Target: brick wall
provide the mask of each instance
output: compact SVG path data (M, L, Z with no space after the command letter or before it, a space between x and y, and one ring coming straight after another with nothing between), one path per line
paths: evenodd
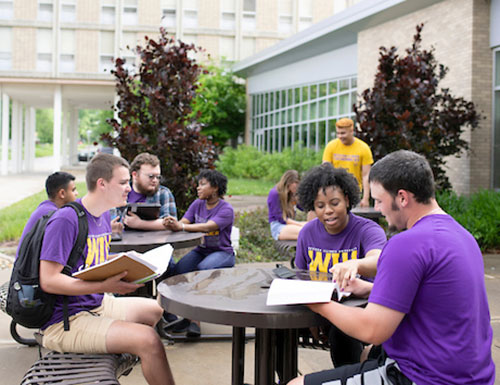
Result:
M100 0L87 0L85 1L76 1L76 18L78 22L87 23L100 23Z
M372 86L378 63L379 47L397 46L399 54L404 54L404 49L410 46L417 24L424 22L425 24L422 36L424 48L434 47L437 61L449 67L449 72L439 87L448 87L453 95L461 96L478 104L480 110L491 113L491 53L488 47L489 19L489 4L481 0L447 0L400 18L363 31L358 36L358 93ZM460 158L452 157L447 160L447 171L455 191L466 194L482 187L489 187L490 163L490 151L487 144L491 135L490 122L482 121L480 128L473 133L474 138L471 143L474 152L473 159L463 154ZM471 135L468 131L464 137L471 141Z
M257 0L256 5L256 10L257 14L256 19L256 29L259 31L278 31L278 1L261 0Z
M75 71L86 73L98 72L99 60L99 31L81 30L77 30L75 33L76 44L75 55Z
M36 29L32 28L12 28L12 68L21 71L31 71L35 69L36 63Z
M14 12L14 18L20 20L36 20L37 14L37 0L17 0L13 2Z
M138 25L158 26L160 22L161 18L160 4L160 0L139 0L137 9L138 13Z
M330 0L315 0L313 3L313 23L316 23L324 19L333 15L333 10L334 12L333 6L334 2Z
M198 26L202 28L219 28L220 24L221 11L220 10L220 1L216 0L204 0L198 2Z

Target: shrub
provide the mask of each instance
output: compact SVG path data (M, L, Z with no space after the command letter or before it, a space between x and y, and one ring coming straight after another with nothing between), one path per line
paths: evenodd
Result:
M482 190L468 197L462 196L458 196L453 192L438 192L436 198L441 207L474 236L482 251L496 249L500 247L500 193L487 190Z
M294 169L301 173L303 173L321 162L323 150L316 152L306 148L300 148L298 144L293 151L288 147L280 153L273 153L261 152L251 146L241 145L236 149L226 148L217 162L217 169L229 177L256 179L261 179L276 183L287 169Z

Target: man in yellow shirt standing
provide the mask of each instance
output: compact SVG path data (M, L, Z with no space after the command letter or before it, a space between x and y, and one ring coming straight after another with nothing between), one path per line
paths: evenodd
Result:
M361 207L368 207L370 192L368 177L373 159L372 153L368 145L363 141L354 137L354 124L352 120L347 118L342 118L336 122L336 134L337 138L329 142L324 151L322 161L332 163L335 168L343 168L355 176L359 184L360 190L362 190L362 198L360 204Z

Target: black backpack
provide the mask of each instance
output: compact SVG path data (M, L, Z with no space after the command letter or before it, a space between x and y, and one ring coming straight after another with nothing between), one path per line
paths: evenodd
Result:
M19 247L18 255L15 261L9 285L6 308L7 312L13 319L17 323L28 328L40 328L48 322L52 315L57 295L44 292L40 286L39 277L40 256L43 238L48 221L56 211L54 211L40 218L26 235ZM70 202L62 207L72 207L77 214L79 230L77 238L67 263L62 272L67 275L71 275L71 271L84 250L88 233L88 224L85 211L82 205L76 202ZM64 320L64 330L69 330L68 307L68 297L64 296L63 306Z

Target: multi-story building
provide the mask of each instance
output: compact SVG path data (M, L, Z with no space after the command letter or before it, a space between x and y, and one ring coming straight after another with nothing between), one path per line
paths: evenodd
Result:
M353 0L0 0L0 62L1 126L2 150L0 174L33 169L34 162L35 108L54 108L54 169L76 162L78 135L78 109L109 109L115 102L114 83L110 71L113 67L113 58L125 57L130 65L136 57L130 48L143 41L145 35L157 36L160 25L177 38L204 48L214 61L236 61L252 55L301 30L359 1ZM207 54L200 54L198 60L206 60ZM8 148L9 143L13 155L9 161Z
M309 147L319 149L331 140L335 130L335 123L338 118L352 116L352 104L362 91L372 86L378 63L379 47L397 47L400 54L404 54L404 49L410 46L417 24L425 23L422 35L424 48L434 47L437 61L449 67L449 72L440 86L450 89L451 94L473 101L483 118L477 130L465 132L464 137L470 144L472 152L447 159L447 173L456 192L468 194L482 188L500 189L500 0L371 0L361 2L312 26L262 51L235 64L233 68L237 74L247 78L248 105L247 112L246 142L266 151L279 151L299 140Z

